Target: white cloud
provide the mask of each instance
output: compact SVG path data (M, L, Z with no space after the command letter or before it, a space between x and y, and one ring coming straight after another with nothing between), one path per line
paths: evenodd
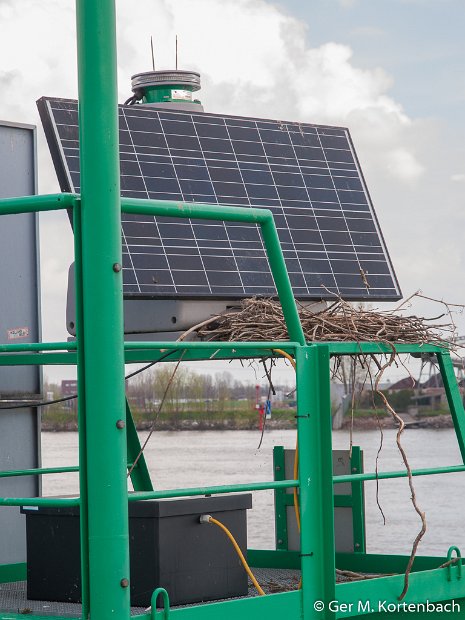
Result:
M454 182L465 182L465 173L457 173L459 174L455 174L451 175L450 179Z
M424 172L424 167L420 165L411 152L408 151L403 148L397 148L388 152L387 156L388 162L388 169L391 175L401 180L408 181L414 181L421 177Z

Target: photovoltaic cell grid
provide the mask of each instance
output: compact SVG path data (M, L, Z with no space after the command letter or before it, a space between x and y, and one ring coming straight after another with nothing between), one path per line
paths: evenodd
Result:
M119 124L122 196L238 206L267 207L273 214L295 296L300 299L330 298L334 292L346 299L399 299L400 292L347 129L268 120L164 110L137 105L119 107ZM255 295L271 296L276 293L258 226L247 224L124 215L122 226L124 290L126 296L243 298ZM63 191L80 192L77 102L42 98L38 104Z

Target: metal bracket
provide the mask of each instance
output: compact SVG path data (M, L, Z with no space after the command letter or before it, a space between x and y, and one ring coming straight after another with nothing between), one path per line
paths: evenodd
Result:
M151 599L151 620L155 620L158 615L156 606L158 596L161 595L163 599L163 611L164 619L169 620L170 610L169 596L166 590L162 587L158 587L153 593Z
M448 549L447 558L447 580L450 581L452 580L452 566L455 565L457 566L457 579L461 579L462 573L462 558L460 550L457 546L452 546ZM452 556L453 552L455 552L456 556L454 559Z

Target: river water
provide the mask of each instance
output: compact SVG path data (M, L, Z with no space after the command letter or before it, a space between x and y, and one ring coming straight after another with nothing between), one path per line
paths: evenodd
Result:
M160 431L153 434L145 453L155 487L161 489L271 480L273 476L272 463L272 450L275 445L294 448L296 431L266 431L260 451L257 447L260 437L258 431ZM453 544L465 551L465 531L461 517L465 502L465 474L455 473L446 475L415 477L414 482L418 504L426 513L428 528L419 549L419 554L445 555L449 546ZM414 538L422 525L411 503L407 478L379 481L379 498L387 520L385 525L375 501L375 482L365 482L367 551L373 553L409 553ZM460 454L454 431L447 429L441 430L409 429L403 433L403 443L412 468L420 468L460 464ZM253 508L248 515L249 548L274 548L273 491L254 492ZM42 458L44 468L78 464L78 433L42 433ZM78 474L43 475L43 495L54 495L78 493ZM379 463L379 471L403 470L403 464L395 442L395 430L384 430L384 444ZM366 472L373 472L380 439L378 431L364 431L354 433L354 445L360 445L364 451L364 468ZM333 435L333 448L338 449L349 448L349 437L347 431L335 431ZM140 435L142 442L147 434L141 431Z

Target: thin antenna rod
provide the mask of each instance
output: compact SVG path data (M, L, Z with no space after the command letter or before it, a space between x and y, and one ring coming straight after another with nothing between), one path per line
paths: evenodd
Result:
M176 40L175 38L176 44L175 42L176 56L176 61L175 63L176 67L176 71L178 68L178 36L176 33Z
M151 47L152 65L153 71L155 71L155 67L154 50L153 42L153 38L151 35L150 39Z

